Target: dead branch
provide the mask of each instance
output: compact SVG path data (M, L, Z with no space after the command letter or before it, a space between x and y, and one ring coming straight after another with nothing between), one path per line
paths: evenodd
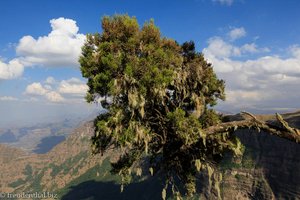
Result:
M272 135L278 136L285 139L298 143L300 142L300 130L295 128L290 127L280 114L276 113L276 118L280 125L279 126L277 125L271 124L267 122L259 120L252 114L247 112L243 112L243 114L247 114L247 115L251 116L251 119L247 119L240 121L235 121L223 123L221 123L217 125L209 127L203 130L208 134L208 135L222 133L227 131L232 132L233 132L237 129L243 129L250 128L256 129L259 131L264 131Z

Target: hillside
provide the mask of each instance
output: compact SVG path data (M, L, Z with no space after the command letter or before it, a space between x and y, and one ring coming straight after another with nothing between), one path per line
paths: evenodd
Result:
M54 147L51 151L46 154L36 154L32 153L30 154L15 148L1 145L1 152L5 152L11 158L6 160L3 156L2 167L3 168L7 169L6 173L2 173L1 186L1 190L9 192L14 191L21 191L36 190L44 188L53 189L64 187L69 180L72 173L72 178L75 178L81 174L85 170L91 166L93 166L98 162L97 157L91 158L89 151L89 139L92 133L91 125L88 123L74 130L73 134L65 141Z
M97 195L107 198L120 199L120 180L118 176L114 176L109 173L110 167L109 160L114 159L119 153L112 150L103 155L91 156L90 149L89 139L93 133L92 123L86 123L74 130L67 139L55 147L49 152L45 154L41 154L27 153L19 149L5 145L0 145L1 160L0 170L2 171L1 175L0 190L4 192L8 192L21 193L25 191L29 193L39 191L50 191L58 194L60 198L67 199L78 199L78 195L93 195L97 190ZM160 197L161 188L158 181L156 180L145 181L145 183L132 185L128 187L130 189L123 193L128 198L132 195L132 191L139 187L141 192L137 194L136 198L143 194L145 184L149 189L149 193L154 187L160 193L154 194L156 198ZM86 193L87 185L91 193ZM150 200L154 197L146 195ZM84 187L84 193L80 188Z
M1 173L0 178L0 190L4 192L23 192L48 191L58 193L61 199L160 199L162 186L157 177L146 179L136 179L136 182L126 187L123 193L120 193L119 177L111 175L109 172L110 167L109 163L109 159L115 159L119 153L112 149L102 156L91 156L89 140L93 133L92 123L90 122L82 125L76 129L69 135L67 139L56 146L49 153L43 154L27 153L19 149L5 145L0 145L0 169ZM228 156L222 161L220 169L223 175L223 180L220 185L222 198L227 199L261 199L300 199L300 146L296 144L280 138L274 137L264 133L257 133L251 130L242 130L237 132L237 134L246 148L245 154L241 159L232 161ZM215 199L217 192L215 188L208 188L206 182L203 178L200 190L204 199ZM300 112L284 114L285 119L293 126L300 128ZM273 116L267 115L256 116L265 120L272 120ZM230 116L233 118L240 116Z
M64 140L65 140L65 137L69 135L75 127L76 127L81 123L82 119L78 118L72 118L68 119L65 119L61 121L49 123L41 123L33 126L17 127L13 127L2 129L0 129L0 144L5 144L9 146L23 149L27 152L33 152L39 154L47 153L50 149Z

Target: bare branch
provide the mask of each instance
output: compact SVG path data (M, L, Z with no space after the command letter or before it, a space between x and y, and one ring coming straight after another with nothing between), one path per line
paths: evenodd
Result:
M229 131L233 131L237 129L254 128L264 131L272 135L275 135L288 140L298 143L300 142L300 130L295 128L290 127L287 122L283 119L281 115L277 114L276 113L277 120L280 124L282 127L259 120L252 114L247 112L242 112L252 117L252 119L247 119L240 121L235 121L223 123L213 126L209 127L203 130L208 134L208 135L221 133L224 132Z
M280 114L276 113L276 117L277 119L285 129L292 133L300 136L300 131L298 129L290 127L286 121L285 122L283 118Z
M248 112L244 111L243 111L240 113L248 115L254 119L255 121L259 122L261 121L257 120L257 118L252 114Z

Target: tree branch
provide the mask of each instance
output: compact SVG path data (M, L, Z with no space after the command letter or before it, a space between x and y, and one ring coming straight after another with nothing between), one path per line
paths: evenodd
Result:
M276 117L281 126L274 125L264 121L258 120L255 116L250 113L246 112L241 112L244 114L248 114L251 118L252 119L247 119L240 121L235 121L223 123L213 126L204 129L204 132L208 135L216 134L228 131L234 132L237 129L254 128L258 130L259 131L261 130L266 132L272 135L275 135L288 140L298 143L300 143L300 130L295 128L290 127L286 121L284 121L284 120L280 114L276 113Z

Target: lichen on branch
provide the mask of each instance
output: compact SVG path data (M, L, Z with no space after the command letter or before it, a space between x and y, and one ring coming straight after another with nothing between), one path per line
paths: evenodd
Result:
M212 109L218 100L225 100L225 82L217 77L211 64L207 62L202 53L196 51L195 45L193 41L186 42L181 45L173 39L163 37L152 19L140 27L136 18L125 15L116 15L111 17L102 17L102 33L88 34L85 44L82 49L82 55L79 60L83 77L87 78L88 91L86 97L87 102L97 102L102 97L101 103L107 112L98 116L95 120L95 133L92 139L93 153L102 153L109 147L113 146L120 149L122 154L117 162L113 164L113 172L121 175L125 185L131 181L130 177L134 167L146 159L148 163L149 170L139 170L139 174L149 172L154 175L159 173L165 177L166 183L165 190L170 186L174 195L180 198L182 192L178 184L184 185L186 195L193 195L196 191L196 176L204 170L211 178L215 166L227 151L232 151L237 157L243 153L243 148L239 140L234 134L235 129L249 127L263 130L298 142L299 131L291 128L279 117L278 119L282 126L282 130L260 121L254 117L250 120L222 123L222 117ZM162 195L165 199L165 191ZM294 133L298 134L297 138Z

